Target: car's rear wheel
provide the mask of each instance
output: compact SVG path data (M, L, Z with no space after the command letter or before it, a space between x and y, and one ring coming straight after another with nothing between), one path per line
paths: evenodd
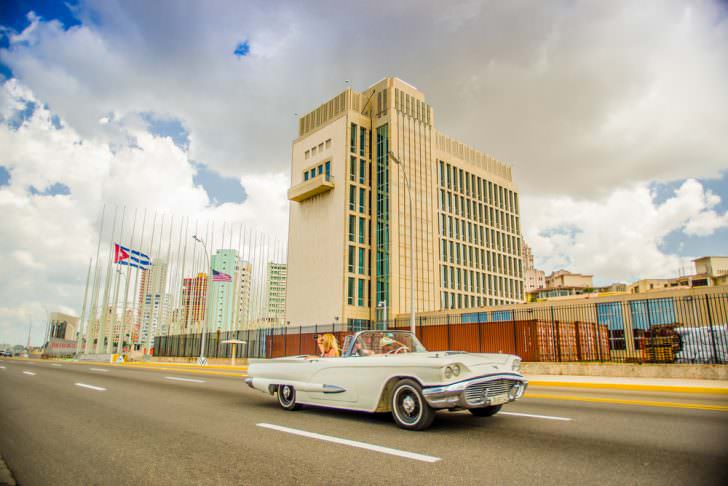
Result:
M492 406L478 408L472 408L468 411L475 416L482 417L489 417L494 415L500 411L503 405L496 405Z
M409 379L403 379L398 382L393 389L390 400L392 415L396 424L403 429L412 430L423 430L429 428L434 420L436 413L427 403L422 393L420 385L416 381Z
M277 395L278 401L281 407L286 410L290 411L299 409L300 405L296 403L296 393L294 387L290 385L278 385Z

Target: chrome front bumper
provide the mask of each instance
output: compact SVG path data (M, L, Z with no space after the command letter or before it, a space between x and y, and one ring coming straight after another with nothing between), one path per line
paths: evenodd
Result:
M511 402L522 397L527 387L528 382L519 374L503 373L499 374L478 377L443 386L424 387L422 392L429 405L433 408L461 409L486 407Z

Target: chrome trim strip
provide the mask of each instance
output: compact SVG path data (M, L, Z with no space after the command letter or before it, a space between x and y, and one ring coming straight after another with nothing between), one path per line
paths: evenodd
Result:
M516 395L509 395L509 402L517 399L521 397L527 388L528 382L522 375L515 373L497 373L499 374L486 375L469 379L443 386L435 386L423 388L422 392L429 405L434 408L477 408L471 403L469 403L465 396L465 391L470 385L486 384L489 382L499 380L508 380L520 383ZM476 406L487 406L487 404L483 403Z
M243 381L251 388L254 388L253 383L253 378L247 378Z
M323 387L324 388L323 393L332 394L341 393L347 391L342 387L334 385L328 385L324 384Z

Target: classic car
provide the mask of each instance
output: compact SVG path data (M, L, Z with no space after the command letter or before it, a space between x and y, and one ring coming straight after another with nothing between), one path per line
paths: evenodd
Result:
M359 332L346 337L340 357L323 357L306 355L272 359L260 359L250 360L246 382L250 387L276 396L280 406L286 410L297 410L302 404L370 412L390 412L396 424L403 429L424 430L432 424L437 410L444 409L455 411L466 409L475 416L488 417L497 413L503 405L522 397L528 382L519 372L521 358L507 354L487 354L452 351L428 352L412 332L396 330L371 330Z

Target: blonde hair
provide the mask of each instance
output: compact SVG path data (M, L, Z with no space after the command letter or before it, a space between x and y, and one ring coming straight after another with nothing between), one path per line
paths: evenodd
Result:
M325 353L329 352L332 348L334 350L337 356L339 356L340 352L337 340L335 336L331 333L327 333L322 336L322 341L323 349Z

